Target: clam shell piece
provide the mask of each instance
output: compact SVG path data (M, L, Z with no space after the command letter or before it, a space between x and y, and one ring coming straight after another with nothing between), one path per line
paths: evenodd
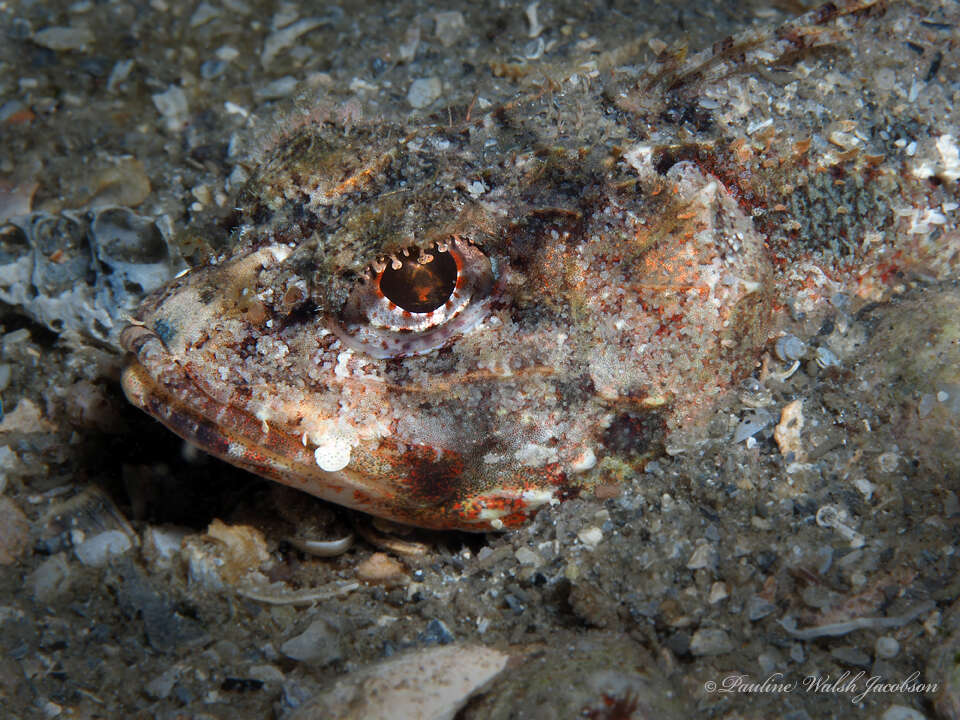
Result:
M411 652L349 674L293 713L289 720L319 720L329 718L345 720L392 720L396 718L420 718L434 720L451 720L473 694L501 672L510 657L496 650L478 646L449 645Z

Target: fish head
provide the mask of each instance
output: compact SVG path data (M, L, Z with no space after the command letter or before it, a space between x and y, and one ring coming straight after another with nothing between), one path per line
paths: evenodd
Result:
M752 223L723 185L690 161L659 168L648 148L576 141L536 143L487 119L458 128L432 126L405 133L398 128L308 122L277 143L241 193L242 220L225 252L147 299L122 338L133 358L123 377L128 398L187 440L233 464L345 506L420 527L480 531L517 526L546 505L637 472L673 431L699 417L753 363L770 319L769 262Z

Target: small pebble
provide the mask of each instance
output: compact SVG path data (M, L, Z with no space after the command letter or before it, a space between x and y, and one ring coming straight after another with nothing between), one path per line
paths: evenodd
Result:
M790 649L790 659L797 663L802 663L805 659L805 654L803 646L801 643L794 643Z
M15 451L12 450L9 445L0 446L0 472L6 473L17 469L20 463L19 458Z
M116 206L136 207L148 198L152 190L151 184L145 167L142 162L134 158L119 160L116 165L97 172L90 180L90 185L94 190L93 194L86 203L92 207Z
M293 45L299 37L327 23L327 19L316 17L302 19L272 33L265 39L263 49L261 53L261 62L265 67L269 65L277 55Z
M219 60L206 60L201 66L201 77L207 80L213 80L223 74L227 67L227 63Z
M33 40L36 44L55 51L76 50L83 50L95 41L94 35L89 29L80 27L49 27L39 31L34 35Z
M294 92L298 83L297 79L291 76L284 76L265 85L256 89L254 93L255 98L261 101L279 99L288 96Z
M747 615L749 620L753 622L763 618L775 611L778 608L774 604L762 597L754 595L748 602L747 607Z
M160 675L146 683L143 688L148 697L158 700L166 699L171 693L180 675L180 668L176 666L172 666Z
M407 95L407 99L410 105L417 109L421 109L425 108L431 104L441 96L443 91L441 80L437 77L416 79L411 85Z
M273 683L280 684L284 681L285 676L281 670L274 665L268 664L251 666L247 671L247 676L253 679L258 680L264 683Z
M726 584L722 582L715 582L711 587L708 602L711 604L715 604L729 597L729 593Z
M185 127L189 119L187 98L182 88L176 85L171 85L164 92L151 95L157 109L165 120L166 128L173 132L181 130Z
M579 531L577 535L578 539L587 547L592 550L596 548L603 539L603 534L600 528L594 526L590 526Z
M14 501L6 497L0 497L0 565L11 565L28 549L30 542L29 529L30 525L28 519Z
M126 533L120 530L109 530L88 538L75 547L74 551L79 560L85 565L92 567L102 567L108 562L110 558L124 554L132 548L132 542Z
M891 636L882 636L877 638L875 645L875 652L878 657L886 659L891 659L897 656L900 650L900 645L897 639Z
M240 56L240 51L231 46L222 46L214 53L217 59L223 62L230 62Z
M424 645L446 645L454 642L455 638L446 625L441 621L434 618L428 624L424 632L420 634L419 638Z
M526 547L521 547L516 551L515 555L518 561L521 565L538 566L542 564L542 560L538 553Z
M773 653L762 653L758 658L758 663L764 674L769 675L778 667L778 659Z
M444 12L438 12L434 15L436 27L435 32L437 38L444 47L451 47L457 42L466 30L466 25L464 17L462 13L458 11L448 11Z
M133 68L135 60L131 59L124 59L116 62L109 75L106 88L108 92L116 92L118 88L129 76Z
M692 654L700 656L711 655L719 655L731 652L733 648L733 644L725 630L713 628L698 629L693 636L690 645L690 650Z
M202 1L196 8L189 22L191 27L197 27L210 21L220 15L220 9Z
M44 560L27 579L27 586L31 591L34 599L41 603L47 603L64 594L69 590L71 583L71 568L65 553L57 553Z
M303 662L308 662L320 665L325 665L342 658L342 650L337 631L324 619L315 619L304 632L289 639L281 645L280 651L289 658Z
M881 720L926 720L926 716L918 711L908 707L900 705L892 705L881 715Z
M11 347L25 342L31 340L31 334L29 328L20 328L20 329L4 334L2 340L3 348L4 352L8 352Z
M143 543L144 555L162 563L170 562L179 554L182 547L183 541L187 534L187 530L182 528L151 526L144 532Z
M407 578L404 566L399 562L384 553L374 553L357 567L357 577L365 582L376 583L393 583L401 581Z
M700 543L696 548L686 564L687 568L692 570L711 567L715 564L716 556L713 546L708 543Z
M27 107L21 102L17 100L10 100L0 105L0 124L6 123L8 119L26 111L27 111ZM9 212L4 214L4 218L12 216L18 213Z
M766 410L761 408L746 415L744 417L738 425L734 432L733 441L735 444L752 437L773 423L773 416Z

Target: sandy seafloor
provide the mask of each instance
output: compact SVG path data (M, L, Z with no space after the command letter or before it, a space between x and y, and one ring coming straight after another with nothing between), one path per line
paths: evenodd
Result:
M696 450L662 457L611 498L584 497L543 511L529 527L501 535L413 534L426 550L417 556L359 541L346 555L314 559L294 547L299 537L335 537L364 520L183 449L181 441L128 405L117 384L121 359L104 348L63 340L15 307L2 307L0 398L7 416L0 427L0 715L9 718L283 718L348 716L323 703L323 689L345 677L356 717L372 717L382 698L389 710L376 717L405 717L401 700L362 671L390 657L413 669L413 689L451 688L489 664L508 668L467 700L470 690L449 690L465 703L457 718L683 717L957 717L957 680L948 685L959 643L958 595L958 289L952 284L910 289L897 301L849 314L840 309L821 332L797 324L794 331L805 340L832 347L840 367L821 368L813 361L784 380L735 394L710 422L708 437ZM94 203L134 206L139 214L167 218L187 254L201 258L204 241L216 245L230 214L230 193L254 165L257 150L291 115L291 102L355 103L367 112L418 113L434 120L476 96L500 101L579 54L641 41L637 63L650 59L649 41L685 39L695 49L753 23L774 23L803 8L798 2L539 4L536 20L544 26L534 39L522 3L313 5L232 0L210 2L0 2L0 173L9 207L55 212ZM806 463L791 468L771 434L783 406L802 398ZM236 592L263 559L262 583L286 583L292 591L319 588L314 603L272 604ZM774 419L750 441L732 442L739 422L764 402ZM84 541L105 531L118 543L117 556L105 559ZM449 648L439 670L418 670L423 657L403 654ZM415 111L414 81L437 97ZM491 63L527 70L496 78ZM281 42L283 27L308 29ZM237 529L206 532L216 519ZM282 584L260 594L283 599ZM917 683L938 684L936 692L920 692Z

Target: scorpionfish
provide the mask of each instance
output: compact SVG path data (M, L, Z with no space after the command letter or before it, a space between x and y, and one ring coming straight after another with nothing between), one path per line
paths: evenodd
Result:
M414 126L317 111L275 140L238 199L241 216L225 252L146 298L122 339L133 358L122 380L128 399L190 442L230 463L336 503L417 527L479 531L516 527L540 509L593 485L630 476L671 439L700 426L725 392L751 373L787 308L814 315L841 291L861 303L883 300L900 287L955 276L960 239L956 222L960 169L955 54L960 8L955 2L833 2L776 28L750 30L688 57L680 48L663 48L651 65L590 66L477 112L471 105Z

